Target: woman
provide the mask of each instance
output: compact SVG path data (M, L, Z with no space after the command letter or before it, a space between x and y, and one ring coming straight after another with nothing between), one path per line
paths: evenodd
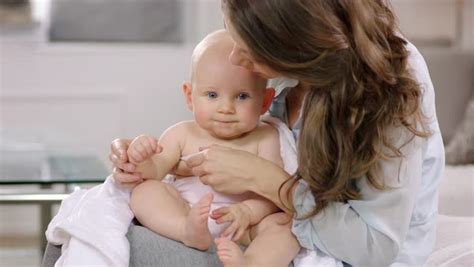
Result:
M235 43L230 61L268 78L287 77L299 81L298 86L285 88L274 100L270 113L284 120L292 130L298 143L298 171L290 175L271 163L245 152L213 145L202 156L191 159L187 162L194 173L217 191L228 193L254 192L269 199L294 218L292 231L302 247L320 250L351 265L373 266L400 265L424 265L434 245L437 208L437 190L444 164L443 145L435 113L433 88L425 62L419 52L399 34L393 14L384 0L342 0L336 1L314 0L223 0L222 5L226 26ZM140 177L119 153L128 147L128 140L117 140L112 143L111 159L115 166L114 178L131 187L140 182ZM287 78L273 81L289 81Z

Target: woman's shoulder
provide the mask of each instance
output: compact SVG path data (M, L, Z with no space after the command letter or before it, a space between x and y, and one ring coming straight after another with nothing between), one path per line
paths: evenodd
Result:
M438 131L439 126L438 126L436 113L435 100L435 91L430 75L426 62L421 52L411 43L407 41L406 48L409 52L408 61L408 69L411 74L421 88L422 92L422 97L421 101L422 109L423 114L427 121L428 127L431 131Z

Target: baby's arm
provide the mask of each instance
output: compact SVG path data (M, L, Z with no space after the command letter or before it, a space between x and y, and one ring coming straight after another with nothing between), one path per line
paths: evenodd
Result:
M181 154L181 145L185 134L182 124L177 124L167 129L164 133L163 133L158 141L154 138L150 136L142 135L134 139L127 152L131 162L137 164L137 172L141 173L143 179L156 179L161 180L174 168L179 161ZM157 142L162 147L162 151L160 153L156 154L153 147L153 142Z

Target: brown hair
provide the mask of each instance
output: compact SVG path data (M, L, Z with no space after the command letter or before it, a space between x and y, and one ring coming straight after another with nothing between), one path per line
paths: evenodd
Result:
M421 89L409 72L407 65L408 53L405 40L399 36L395 18L388 4L383 0L223 0L223 9L236 31L249 48L253 57L282 75L297 79L311 87L306 96L302 111L302 124L298 144L298 168L295 177L306 181L316 201L316 207L307 217L317 214L333 201L344 202L361 197L355 183L356 179L366 177L369 184L378 190L386 189L382 179L377 176L377 161L393 156L402 157L400 147L396 147L389 138L389 132L394 127L403 126L415 136L425 137L430 134L419 127L425 125L421 109Z

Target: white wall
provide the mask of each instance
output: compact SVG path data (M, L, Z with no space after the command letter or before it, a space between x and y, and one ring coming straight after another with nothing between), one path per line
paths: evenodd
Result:
M191 118L190 114L185 108L180 85L188 78L190 57L193 45L174 46L168 45L88 45L80 44L51 46L32 41L18 42L11 40L1 42L0 79L0 130L8 132L15 128L23 140L38 139L45 141L52 151L72 153L93 153L105 160L109 149L110 141L117 137L132 137L142 133L160 134L167 127L178 121ZM37 235L38 225L38 209L34 206L0 206L0 235Z
M49 45L30 43L25 44L9 42L2 43L1 109L2 128L6 129L20 127L30 130L32 135L38 134L45 135L53 150L72 149L94 151L104 155L104 142L108 143L113 138L119 136L133 136L141 132L160 133L167 126L190 115L184 108L180 90L182 82L186 80L189 72L189 62L192 46L179 46L161 45L151 46L129 45L120 46L110 45Z

